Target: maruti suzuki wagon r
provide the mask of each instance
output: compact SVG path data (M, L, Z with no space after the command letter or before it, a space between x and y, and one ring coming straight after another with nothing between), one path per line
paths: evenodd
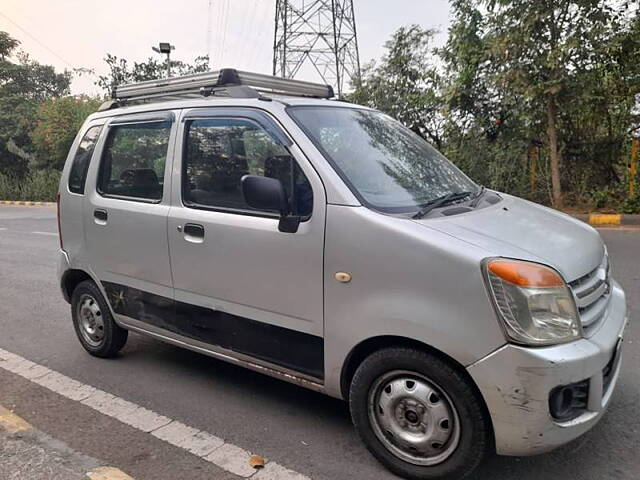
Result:
M356 431L376 459L396 474L412 479L461 478L473 471L487 454L530 455L549 451L587 432L605 413L620 370L622 338L627 318L624 292L612 278L607 251L598 233L591 227L557 211L479 186L424 140L381 112L332 99L331 87L227 69L215 72L116 87L113 99L86 120L72 146L62 176L58 197L60 242L59 279L80 342L91 355L112 357L124 346L130 330L348 401Z

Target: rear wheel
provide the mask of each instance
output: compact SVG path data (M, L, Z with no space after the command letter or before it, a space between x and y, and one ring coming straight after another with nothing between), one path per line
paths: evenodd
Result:
M374 353L363 361L355 373L350 389L350 409L356 430L372 454L391 471L406 478L417 479L462 479L477 467L488 452L492 437L491 427L484 410L482 400L469 380L455 368L437 356L429 353L408 348L388 348Z
M108 306L101 293L93 281L87 280L82 282L74 289L71 300L71 307L74 326L78 338L85 349L92 355L105 358L115 356L126 343L128 336L128 331L118 326L113 319Z

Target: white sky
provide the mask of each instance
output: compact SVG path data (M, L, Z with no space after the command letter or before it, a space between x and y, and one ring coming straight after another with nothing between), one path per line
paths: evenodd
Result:
M65 68L80 67L93 69L98 75L107 73L103 59L107 52L134 61L142 61L155 54L150 47L161 41L169 41L176 46L173 57L187 62L207 52L208 0L0 0L0 30L6 31L21 42L21 47L39 62L53 65L60 71ZM211 67L230 67L271 74L275 0L211 0ZM383 52L383 44L398 27L415 23L440 30L438 43L444 42L449 21L449 6L447 0L354 0L361 63L379 58ZM72 93L100 93L94 83L96 76L84 76L73 80ZM312 77L305 77L309 80L318 80Z

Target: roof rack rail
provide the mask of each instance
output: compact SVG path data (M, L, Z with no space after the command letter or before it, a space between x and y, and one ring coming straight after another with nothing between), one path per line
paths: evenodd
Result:
M334 92L332 86L297 80L293 80L262 74L241 71L234 69L226 68L220 70L164 79L152 80L117 86L112 90L112 101L106 102L99 109L104 110L117 107L132 101L139 101L155 99L169 99L220 94L237 98L255 98L260 97L260 92L294 96L318 98L334 98Z

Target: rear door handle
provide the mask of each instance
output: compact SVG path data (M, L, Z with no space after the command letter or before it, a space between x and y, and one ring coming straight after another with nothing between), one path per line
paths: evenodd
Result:
M95 223L99 224L104 225L107 223L108 218L108 214L106 210L102 209L95 209L94 212L94 219Z
M202 243L204 239L205 235L205 230L203 225L191 223L186 223L183 228L183 231L185 240L195 243Z

